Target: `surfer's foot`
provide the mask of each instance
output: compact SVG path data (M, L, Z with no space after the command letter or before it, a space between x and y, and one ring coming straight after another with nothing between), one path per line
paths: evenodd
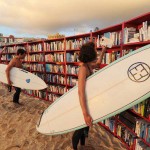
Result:
M78 150L85 150L85 145L80 145Z
M95 149L91 146L85 145L80 145L80 146L78 150L93 150Z
M21 105L22 104L16 101L13 101L14 105L15 104Z

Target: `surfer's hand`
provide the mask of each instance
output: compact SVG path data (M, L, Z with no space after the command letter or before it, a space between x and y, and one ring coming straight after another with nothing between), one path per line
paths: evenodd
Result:
M102 45L101 46L103 51L106 51L106 46Z
M8 80L8 85L12 86L11 85L14 83L10 80Z
M84 119L87 126L92 126L92 121L93 121L91 116L89 115L84 115Z

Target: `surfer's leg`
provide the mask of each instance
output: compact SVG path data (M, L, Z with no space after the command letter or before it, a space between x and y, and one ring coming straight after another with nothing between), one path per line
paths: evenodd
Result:
M76 150L77 150L77 148L79 141L81 137L84 133L84 128L78 130L76 130L73 135L72 140L73 149Z
M15 87L16 92L15 93L13 97L13 102L15 103L19 103L19 99L21 90L21 88Z
M87 136L88 138L89 127L85 127L84 130L84 131L80 139L80 143L81 145L85 145L85 140Z
M80 143L81 145L85 145L85 135L83 133L80 139Z
M88 126L84 128L84 133L85 137L88 137L89 130L89 126Z

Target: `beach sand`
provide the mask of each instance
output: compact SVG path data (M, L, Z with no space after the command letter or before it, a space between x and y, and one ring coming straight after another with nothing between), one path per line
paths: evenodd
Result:
M5 87L0 84L0 140L0 150L72 150L72 147L71 140L73 132L66 134L54 136L49 136L43 135L37 132L36 129L36 124L40 116L42 111L46 109L50 104L51 103L28 96L22 93L21 94L20 99L21 105L14 104L12 101L14 90L10 93L7 91ZM85 149L88 150L126 150L126 149L122 143L116 138L108 132L102 127L98 125L94 125L90 130L88 140L87 138ZM79 150L84 150L80 146L79 145Z

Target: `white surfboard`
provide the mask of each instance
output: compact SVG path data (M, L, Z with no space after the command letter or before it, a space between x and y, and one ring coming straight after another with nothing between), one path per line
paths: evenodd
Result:
M87 105L89 112L93 119L93 124L103 120L115 115L137 104L144 100L150 96L150 45L146 46L141 48L121 58L102 69L97 72L91 76L87 80L86 89ZM48 108L44 112L39 121L37 125L37 130L41 133L48 135L52 135L61 134L76 130L82 128L86 126L82 112L79 102L78 91L78 86L75 87L62 96L58 99Z
M13 83L12 85L18 87L22 88L22 89L39 90L47 88L47 85L46 84L42 79L35 75L25 70L19 68L13 67L10 71L10 78ZM7 65L3 64L0 64L0 82L2 82L7 84L6 72L5 72Z

